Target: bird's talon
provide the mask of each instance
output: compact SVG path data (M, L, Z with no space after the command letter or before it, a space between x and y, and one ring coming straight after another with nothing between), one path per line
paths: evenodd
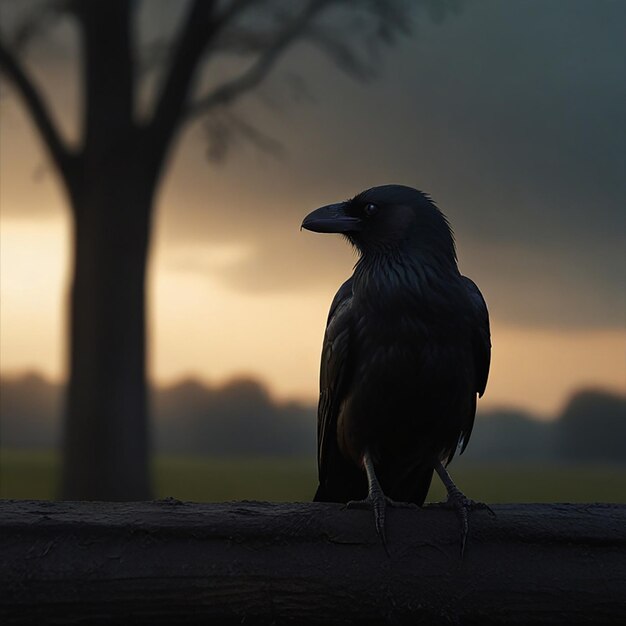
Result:
M345 503L344 508L347 509L353 509L368 510L372 508L372 501L368 498L361 500L351 500Z
M460 552L461 558L463 558L467 542L467 538L469 534L469 513L476 510L487 510L493 517L495 514L487 504L481 502L477 502L467 497L454 486L450 489L446 502L438 503L441 507L455 510L458 517L461 529L461 547Z
M473 509L476 510L486 510L489 514L490 516L495 518L496 514L490 506L485 503L479 502L474 502L473 505Z
M463 509L467 511L486 510L493 516L497 515L487 504L482 502L478 502L466 497L465 495L460 492L457 493L449 494L448 499L444 502L438 504L446 508L450 508L458 511L458 510Z
M348 501L345 505L345 509L363 509L372 510L374 514L375 524L376 531L386 550L385 519L385 514L386 504L391 501L380 491L372 490L365 499L361 500Z
M385 500L387 505L394 508L420 509L421 507L414 503L393 500L385 495Z

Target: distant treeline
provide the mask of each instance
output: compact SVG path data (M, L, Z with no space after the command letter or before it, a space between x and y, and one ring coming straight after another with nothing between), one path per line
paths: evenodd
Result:
M298 456L315 454L316 424L315 406L296 402L276 402L260 382L253 379L238 379L215 388L192 380L153 390L152 403L154 418L152 437L155 451L165 453L222 456L245 455ZM550 421L542 421L523 411L513 410L484 411L478 415L471 442L464 454L470 461L541 461L626 463L626 397L598 390L581 390L572 396L561 415ZM0 379L0 445L7 448L51 448L60 445L63 388L47 381L36 373L17 378Z

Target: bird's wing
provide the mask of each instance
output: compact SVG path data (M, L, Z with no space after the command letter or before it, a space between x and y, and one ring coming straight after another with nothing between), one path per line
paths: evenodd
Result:
M351 323L352 279L350 279L341 286L331 305L322 350L320 373L320 396L318 408L318 462L320 485L324 484L330 468L339 453L337 441L337 419L341 402L344 396L347 382Z
M489 317L487 307L484 299L480 291L474 282L463 275L463 280L468 291L475 319L473 339L473 349L476 377L476 391L481 397L485 390L490 366L491 352L491 347Z
M464 276L462 278L468 292L473 314L473 323L472 346L475 376L475 390L479 397L483 396L486 386L489 372L491 356L491 346L489 316L486 303L476 284L470 279ZM463 429L462 436L462 444L461 453L465 448L469 440L473 426L475 413L475 395L474 397L474 409L470 418Z

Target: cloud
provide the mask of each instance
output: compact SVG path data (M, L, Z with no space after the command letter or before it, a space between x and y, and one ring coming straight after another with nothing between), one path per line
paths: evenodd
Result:
M171 240L244 241L254 252L215 276L234 289L271 292L307 289L331 280L338 284L348 275L354 258L337 240L298 233L301 217L316 206L346 197L375 183L402 182L430 191L455 226L463 270L485 286L500 322L515 324L580 327L619 327L623 326L624 236L624 119L619 105L624 99L623 63L624 43L618 25L625 8L614 3L573 2L566 10L559 4L486 2L473 5L440 28L424 22L415 41L397 47L387 58L379 81L366 85L352 84L303 47L276 74L297 68L308 80L317 102L273 110L252 99L245 112L286 146L287 154L275 160L245 147L217 171L204 161L202 141L190 131L187 152L178 156L171 186L202 180L207 190L203 210L194 199L167 218Z
M349 273L355 258L339 240L298 232L302 217L317 206L346 197L375 184L402 182L430 192L451 220L457 234L463 271L473 277L487 293L493 313L501 323L550 327L623 328L626 230L624 164L624 40L621 29L626 13L625 3L573 0L566 5L535 0L514 3L488 0L467 4L465 11L438 25L420 19L415 40L400 43L384 55L379 80L365 84L351 82L328 61L302 43L277 68L273 79L237 111L284 145L285 153L280 159L258 152L253 146L240 146L221 167L207 162L205 137L198 123L186 130L160 192L156 238L164 248L245 249L247 253L218 262L194 253L185 261L185 270L211 274L234 290L256 293L307 291L329 283L338 285ZM286 83L295 74L305 77L315 102L288 102ZM268 106L268 93L276 104Z

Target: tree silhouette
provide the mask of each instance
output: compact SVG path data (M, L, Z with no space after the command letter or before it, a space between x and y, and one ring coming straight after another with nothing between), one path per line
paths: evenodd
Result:
M356 78L368 76L374 61L363 47L392 43L398 35L409 33L409 14L416 5L424 5L437 20L457 4L454 0L422 0L411 5L398 0L273 0L190 0L175 40L154 45L150 61L160 68L162 79L145 114L138 114L138 96L143 76L139 61L143 54L135 30L137 2L132 0L46 0L0 38L0 70L13 85L42 138L65 189L73 221L73 272L70 295L69 376L65 416L62 497L70 499L128 500L149 498L151 492L148 465L148 421L145 360L145 274L149 248L154 196L172 146L183 125L201 116L220 124L229 123L252 140L263 138L252 126L233 115L225 115L233 103L258 87L296 40L306 40L328 54L338 66ZM83 116L80 140L75 148L63 139L50 114L47 100L30 75L22 59L24 49L43 34L50 23L60 17L70 17L78 29L81 43ZM210 58L215 67L214 76L222 76L220 62L228 54L236 56L238 68L218 83L202 90L200 67ZM364 42L359 42L359 31L349 25L357 13L373 34Z

